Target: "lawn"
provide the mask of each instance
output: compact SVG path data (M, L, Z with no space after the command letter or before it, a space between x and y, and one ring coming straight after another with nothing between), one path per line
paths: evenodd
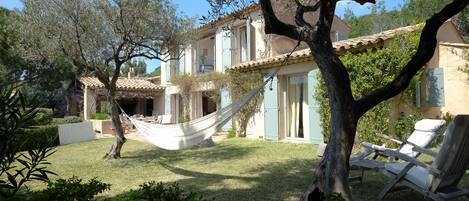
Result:
M94 141L57 147L57 152L48 159L52 164L49 168L63 178L68 178L74 175L86 180L95 177L105 182L112 184L111 190L100 195L100 199L111 198L131 189L137 188L139 184L150 181L177 182L186 189L199 192L205 196L219 200L296 200L309 183L315 166L319 160L315 155L317 146L305 144L271 142L259 140L237 139L228 139L221 142L216 146L207 148L197 148L175 151L168 151L156 148L152 145L138 141L130 140L125 144L122 154L124 158L117 160L103 160L102 157L112 143L112 139L100 139ZM385 182L385 176L375 170L367 173L363 184L353 183L352 188L355 195L359 200L374 200ZM386 200L410 200L417 201L424 200L421 196L410 191L403 191L399 193L394 193ZM44 184L37 182L33 182L28 185L33 190L43 188Z

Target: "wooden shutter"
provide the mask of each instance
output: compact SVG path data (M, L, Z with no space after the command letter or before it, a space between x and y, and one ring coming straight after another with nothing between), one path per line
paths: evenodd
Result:
M317 102L314 97L316 87L317 87L318 83L316 75L317 70L313 70L309 72L308 73L308 98L309 122L309 134L310 142L314 144L320 144L324 143L323 133L322 132L322 128L320 124L320 116L317 110L319 106Z
M251 20L249 17L246 21L246 36L247 36L246 41L247 45L246 43L246 61L251 61L251 30Z
M272 140L278 140L279 138L279 117L278 94L278 81L277 77L274 77L271 84L267 84L265 87L264 92L264 117L265 135L265 139ZM267 79L269 78L264 78Z
M441 107L445 105L444 86L444 73L443 68L431 68L427 70L428 89L427 87L428 102L428 106L433 107Z

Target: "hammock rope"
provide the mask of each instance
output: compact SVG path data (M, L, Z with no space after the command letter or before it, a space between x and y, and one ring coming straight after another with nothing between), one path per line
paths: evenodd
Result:
M178 150L195 146L210 138L238 112L239 112L244 105L248 103L276 76L280 68L279 68L272 72L269 76L263 83L246 94L235 102L233 102L217 111L203 117L199 118L183 123L168 125L163 125L144 122L136 119L127 115L117 102L116 103L124 116L129 119L141 135L145 137L147 141L158 147L169 150Z

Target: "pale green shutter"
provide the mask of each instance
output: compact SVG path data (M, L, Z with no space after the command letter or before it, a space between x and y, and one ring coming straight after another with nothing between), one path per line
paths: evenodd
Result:
M222 35L222 62L223 70L231 66L231 34L230 30L225 30L221 33ZM225 88L220 90L221 96L221 106L222 108L231 104L231 99L229 91ZM222 126L222 130L224 131L228 131L232 126L232 120L230 119L227 123Z
M278 94L278 82L277 77L274 77L271 84L270 83L265 86L264 93L264 117L265 135L265 139L272 140L279 140L279 117Z
M440 107L445 105L444 88L444 73L443 68L431 68L427 70L428 88L428 106L433 107Z
M246 53L247 55L246 56L247 60L245 61L251 61L251 20L250 18L246 20L246 44L247 42L246 46L247 50L246 48Z
M309 121L309 134L310 142L314 144L319 144L324 143L323 135L322 132L322 128L320 124L320 116L317 110L319 106L314 97L315 91L318 86L318 80L317 82L316 72L319 70L313 70L308 73L308 99Z
M231 104L231 99L230 94L228 89L224 88L220 90L221 98L221 107L223 108ZM230 119L229 121L222 126L222 130L224 131L228 131L232 126L232 120Z

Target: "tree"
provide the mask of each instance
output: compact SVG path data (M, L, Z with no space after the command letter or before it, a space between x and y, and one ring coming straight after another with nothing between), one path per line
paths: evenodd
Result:
M126 77L130 69L133 68L134 75L137 76L146 76L147 71L146 70L147 67L145 62L143 60L133 61L132 60L127 62L122 66L122 76L125 77Z
M161 74L161 66L157 66L152 73L148 74L149 77L160 76Z
M412 77L432 58L437 42L436 36L439 28L444 22L464 9L469 2L465 0L454 0L437 13L433 15L427 20L420 37L420 41L416 52L397 75L392 80L381 87L376 88L359 97L354 97L351 88L350 78L346 68L334 51L330 37L330 33L336 7L338 0L305 1L295 0L259 0L265 24L264 29L266 34L275 34L285 36L292 39L305 42L308 46L326 85L330 108L331 118L330 134L325 153L315 171L315 178L302 197L302 200L323 200L334 193L339 193L347 200L353 200L348 181L349 169L349 160L353 147L358 121L364 114L378 104L399 94L408 87ZM313 21L305 21L305 15L313 12L318 12L318 18ZM220 4L231 6L237 0L219 0ZM359 4L375 3L375 0L353 0ZM214 7L212 14L224 7Z
M80 68L84 69L85 73L96 76L104 84L107 98L110 104L110 108L113 124L116 129L115 140L110 150L106 153L106 157L119 158L122 147L126 140L123 134L116 98L116 83L121 72L121 68L126 62L140 58L166 60L179 58L167 55L174 49L186 44L186 40L190 38L193 21L177 15L175 6L168 0L99 0L95 1L81 0L44 0L40 1L30 0L24 0L24 10L19 13L20 17L19 28L26 59L34 61L53 61L58 58L62 58Z

